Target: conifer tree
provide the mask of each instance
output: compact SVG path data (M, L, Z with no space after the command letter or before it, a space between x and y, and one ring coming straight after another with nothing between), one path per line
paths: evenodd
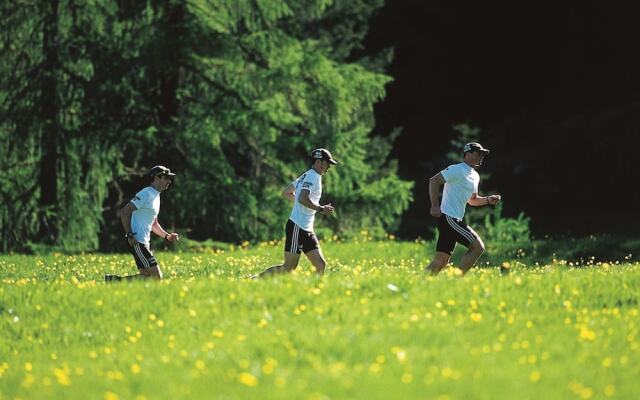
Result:
M4 205L0 217L4 250L26 248L29 243L46 243L68 251L86 250L111 248L121 234L116 210L138 189L134 183L148 167L162 163L179 172L173 191L163 202L164 225L190 228L192 237L234 241L275 238L291 207L278 196L281 189L310 165L309 154L314 147L329 147L342 162L327 178L325 192L337 206L339 218L325 221L335 232L372 225L390 229L410 200L411 183L398 179L395 162L387 160L391 142L368 136L374 125L372 105L383 97L390 78L362 62L348 60L365 35L367 18L379 7L381 1L275 0L269 2L196 0L157 2L134 2L62 0L37 1L1 6L0 144L3 151L2 166L9 172L0 191Z

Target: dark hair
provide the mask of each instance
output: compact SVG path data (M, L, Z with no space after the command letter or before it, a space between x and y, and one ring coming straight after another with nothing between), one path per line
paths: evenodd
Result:
M172 179L172 176L165 174L152 175L146 174L145 177L145 182L147 182L147 186L151 185L154 181L156 177L160 178L161 177L166 176Z

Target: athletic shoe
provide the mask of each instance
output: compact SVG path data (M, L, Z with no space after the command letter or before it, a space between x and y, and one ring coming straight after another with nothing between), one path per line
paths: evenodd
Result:
M120 281L121 279L121 277L116 275L105 275L105 283L109 283L115 281Z

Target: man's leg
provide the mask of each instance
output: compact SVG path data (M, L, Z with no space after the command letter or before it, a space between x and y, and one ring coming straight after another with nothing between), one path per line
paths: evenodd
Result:
M123 281L121 280L129 281L147 279L153 279L162 280L163 276L162 272L157 265L146 269L140 269L139 272L141 273L134 275L121 276L115 275L106 275L104 279L108 282L117 281Z
M326 261L324 257L320 248L318 248L310 251L305 254L309 260L316 269L316 273L323 276L326 265Z
M148 246L139 244L136 244L130 248L130 251L134 257L139 273L140 274L124 276L110 276L110 280L105 277L106 281L119 281L124 280L128 281L151 278L161 280L163 276L162 271L161 271L153 254Z
M280 265L273 266L264 271L255 277L259 278L276 274L286 273L292 271L297 268L300 256L300 254L284 251L284 263Z
M462 257L460 263L460 268L464 274L470 270L473 266L477 260L483 253L485 249L484 243L479 237L471 243L466 253Z
M450 259L450 254L444 252L436 251L434 259L431 262L424 270L429 273L433 276L436 276L448 263Z

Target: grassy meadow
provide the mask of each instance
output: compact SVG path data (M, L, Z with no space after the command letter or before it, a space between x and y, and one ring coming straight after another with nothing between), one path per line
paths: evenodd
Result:
M640 391L639 316L640 263L598 263L577 267L560 260L544 265L528 265L515 259L503 262L511 272L501 276L498 265L484 265L461 278L451 268L436 278L426 277L421 270L434 250L430 243L361 240L348 243L325 242L323 248L330 265L326 277L317 278L305 260L294 274L255 281L246 277L282 260L281 242L199 253L157 253L165 281L104 284L104 273L128 274L136 272L131 255L0 255L0 399L401 399L635 399Z

